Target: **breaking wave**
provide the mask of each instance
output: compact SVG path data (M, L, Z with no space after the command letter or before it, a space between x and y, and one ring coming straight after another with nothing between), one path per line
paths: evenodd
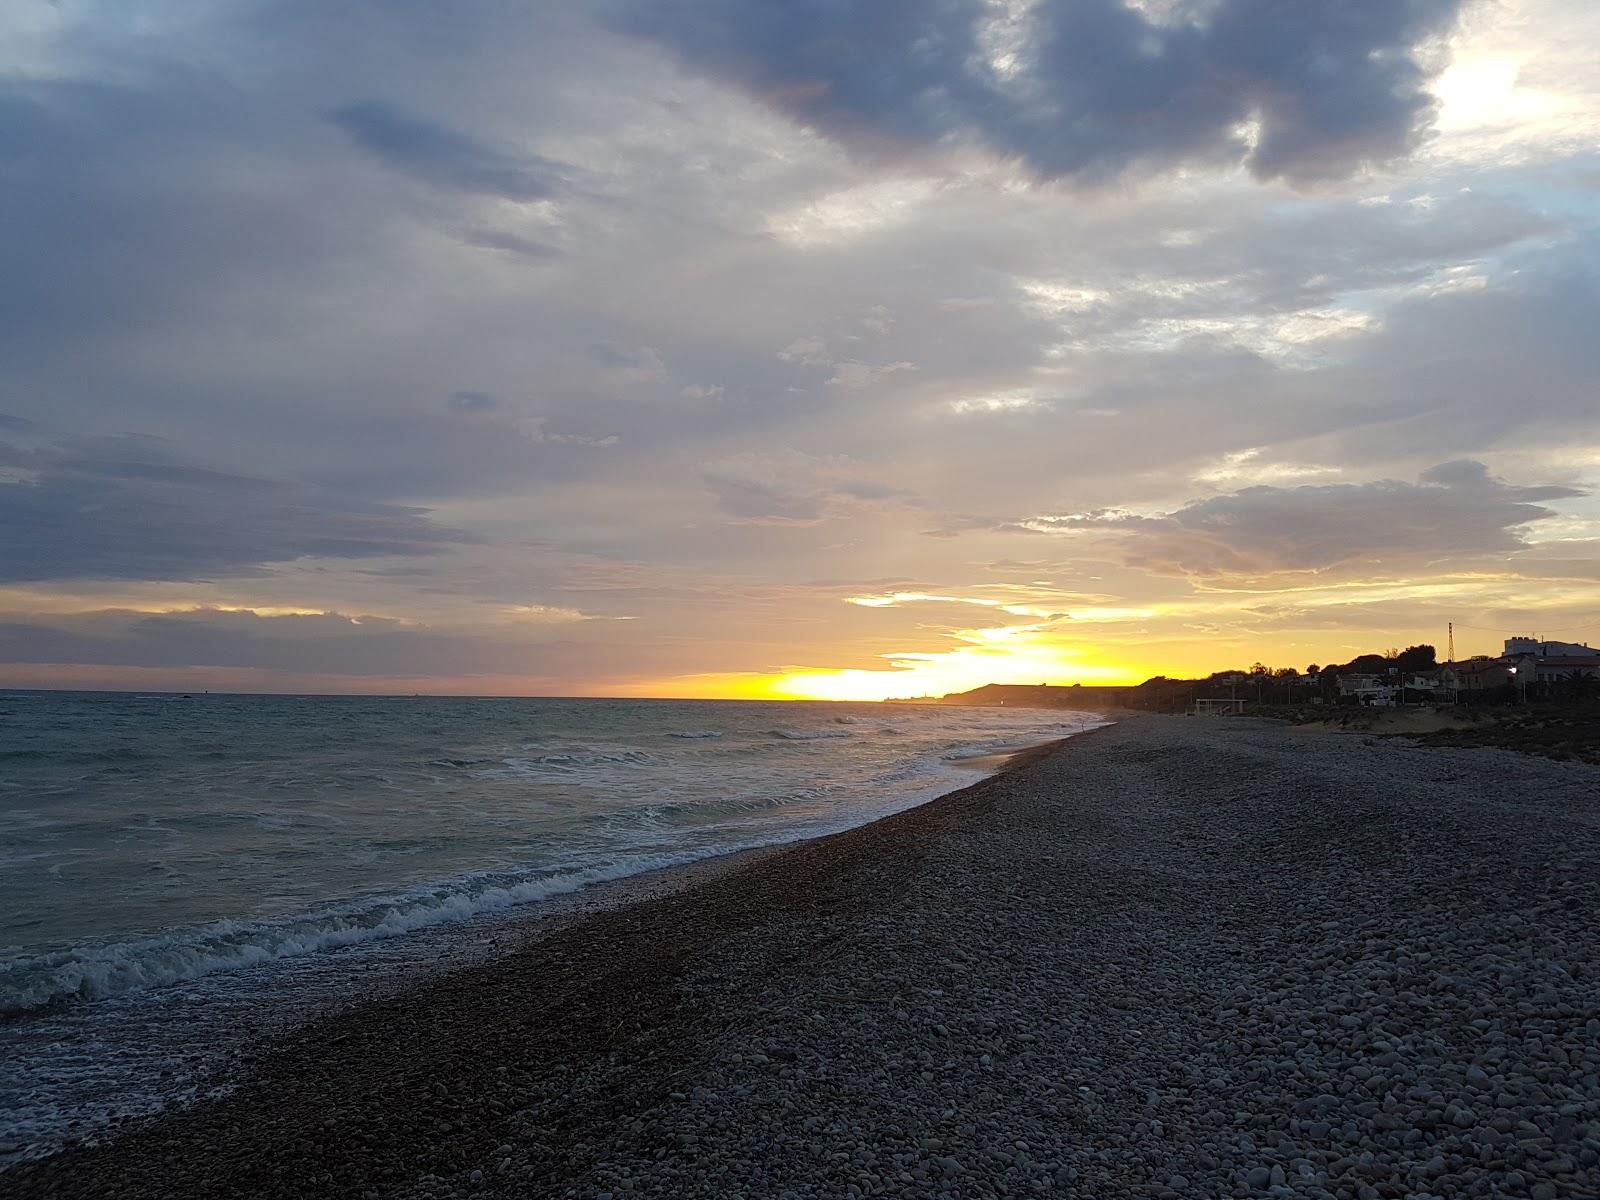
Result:
M226 920L152 937L131 939L14 959L0 966L0 1014L11 1016L68 1002L101 999L143 988L172 984L285 959L391 937L581 890L586 886L704 857L704 852L633 857L624 861L544 873L521 879L492 875L276 921L248 922Z

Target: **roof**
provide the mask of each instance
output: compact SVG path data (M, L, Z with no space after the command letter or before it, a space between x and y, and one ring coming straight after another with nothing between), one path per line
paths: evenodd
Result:
M1444 664L1441 670L1446 669L1452 670L1459 674L1476 674L1494 671L1507 672L1510 668L1508 664L1498 660L1489 659L1481 660L1475 659L1462 662Z

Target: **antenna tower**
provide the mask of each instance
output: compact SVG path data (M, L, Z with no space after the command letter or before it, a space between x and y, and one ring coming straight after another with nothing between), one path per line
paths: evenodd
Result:
M1453 621L1448 623L1448 656L1447 661L1453 663L1455 660L1455 655L1453 629Z

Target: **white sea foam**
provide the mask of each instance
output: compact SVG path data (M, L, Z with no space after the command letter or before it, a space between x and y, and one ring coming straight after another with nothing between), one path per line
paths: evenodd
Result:
M227 920L153 937L123 940L66 951L19 957L0 964L0 1013L13 1015L69 1000L95 1000L143 988L176 983L307 954L395 936L573 892L593 884L690 861L711 851L634 857L626 861L549 873L515 882L458 881L456 891L435 891L372 899L363 905L278 921L246 922Z

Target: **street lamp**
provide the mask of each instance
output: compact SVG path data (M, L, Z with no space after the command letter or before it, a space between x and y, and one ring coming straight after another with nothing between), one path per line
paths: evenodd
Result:
M1513 676L1518 686L1519 696L1519 703L1526 705L1526 680L1521 675L1517 666L1511 666L1508 673Z

